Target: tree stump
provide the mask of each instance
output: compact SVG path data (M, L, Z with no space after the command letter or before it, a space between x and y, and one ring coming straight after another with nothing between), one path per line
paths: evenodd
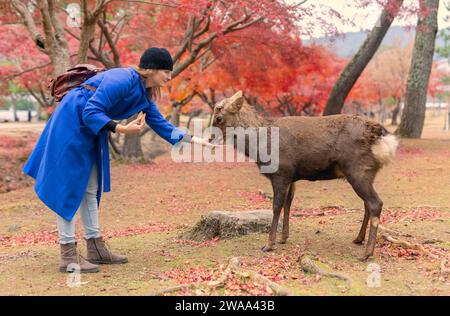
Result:
M273 214L273 210L253 210L249 211L239 211L235 212L231 211L214 211L202 216L201 220L192 228L188 231L182 234L179 238L197 241L206 241L218 237L221 239L227 239L249 234L250 233L268 233L270 230ZM281 221L278 226L279 230L282 226Z

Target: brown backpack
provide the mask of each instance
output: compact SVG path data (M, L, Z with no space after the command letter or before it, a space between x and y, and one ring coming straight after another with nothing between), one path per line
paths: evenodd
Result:
M78 64L73 67L69 69L65 72L52 79L47 87L51 90L51 95L59 102L69 91L97 74L106 70L105 68L101 68L90 64ZM92 86L93 90L96 89Z

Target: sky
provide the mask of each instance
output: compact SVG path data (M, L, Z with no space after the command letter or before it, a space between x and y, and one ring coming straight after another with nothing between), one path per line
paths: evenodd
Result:
M333 22L339 32L350 32L371 29L376 22L381 12L380 6L375 3L365 8L359 8L354 3L358 1L346 0L308 0L302 6L309 6L313 5L318 8L316 10L318 16L322 14L331 8L338 12L343 16L353 21L354 25L345 24L341 22L336 18ZM450 0L441 0L440 2L438 14L438 25L439 29L450 27L450 21L446 21L445 17L450 15L450 12L445 8L445 3L450 4ZM417 20L416 16L411 16L408 20L398 21L398 19L394 20L393 25L400 25L404 26L408 25L415 25ZM319 37L325 35L320 27L314 27L311 33L312 37ZM405 0L403 5L409 5L418 3L418 0ZM286 3L300 3L300 0L285 0ZM313 15L310 19L314 19ZM304 37L308 38L309 36Z

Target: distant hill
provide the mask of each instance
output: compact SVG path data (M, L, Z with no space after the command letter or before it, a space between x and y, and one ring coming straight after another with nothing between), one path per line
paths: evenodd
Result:
M312 40L304 41L306 44L313 43L333 47L333 50L341 57L352 57L357 51L367 37L367 32L361 31L359 32L349 32L334 38L321 37ZM388 31L382 42L381 47L399 45L404 46L408 45L409 41L414 41L415 32L415 28L406 28L399 26L392 26ZM443 46L443 41L438 38L436 45L439 46ZM437 56L434 57L438 59Z

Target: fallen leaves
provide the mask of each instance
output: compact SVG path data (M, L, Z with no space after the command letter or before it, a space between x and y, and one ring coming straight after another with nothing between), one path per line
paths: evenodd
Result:
M169 293L177 292L183 295L208 295L217 294L218 289L223 289L225 295L250 295L254 296L261 295L290 295L288 290L257 272L244 268L239 258L234 257L230 259L229 263L226 268L222 265L217 269L201 267L192 267L185 269L176 268L164 273L162 277L168 278L180 284L166 289L164 289L154 295L163 295Z
M107 238L118 237L124 237L151 233L160 232L165 232L170 231L174 229L174 225L167 224L161 223L150 223L140 226L133 226L120 230L112 231L108 231L102 232L102 235Z
M0 135L0 194L26 187L32 184L32 179L22 172L22 168L24 164L31 152L37 139L35 134L30 133L24 135L21 137L15 137L4 135Z
M215 237L211 239L206 241L200 242L195 241L191 240L178 239L174 239L173 241L178 244L188 245L196 247L205 247L214 246L218 244L220 239L219 237Z
M438 210L429 208L416 208L411 210L403 209L398 209L394 210L390 209L383 209L380 218L381 223L384 224L403 222L422 221L441 217L444 213Z
M297 217L310 218L320 216L334 216L347 214L350 211L340 206L331 206L329 207L325 207L310 209L293 209L290 211L291 217Z
M266 254L265 256L256 258L248 258L242 259L242 266L244 267L251 268L260 274L275 282L282 281L303 279L303 274L299 269L296 260L299 257L300 249L296 247L296 248L284 253L278 254Z
M0 245L3 246L33 245L37 244L44 245L49 245L54 244L58 242L58 237L57 232L49 231L39 231L35 232L31 232L17 236L9 237L11 236L0 236Z
M175 281L180 284L194 283L198 283L208 281L214 281L218 279L218 271L211 268L199 267L190 267L185 269L176 268L172 270L163 273L164 277Z
M398 155L403 156L420 156L424 154L425 152L423 149L415 147L400 147L397 153Z
M248 199L249 202L254 203L263 203L268 202L271 200L269 196L263 192L261 191L254 192L250 192L244 191L246 192L239 192L238 195L247 199Z
M416 260L420 258L436 260L440 261L440 279L444 279L447 277L446 272L446 266L450 259L450 250L446 248L441 248L434 245L439 242L435 240L431 244L429 239L422 242L420 242L403 239L397 236L412 238L413 236L408 234L404 234L387 228L380 224L379 229L380 229L378 237L383 241L382 245L378 241L378 248L381 254L389 257L404 258L408 260ZM396 237L391 236L390 234L396 235Z
M58 236L57 231L38 231L36 232L31 232L17 236L9 237L11 236L0 236L0 246L33 245L37 244L42 245L50 245L58 243ZM123 237L145 234L157 232L166 232L174 229L173 225L154 223L147 223L149 224L138 226L133 226L118 230L111 231L107 230L102 231L102 235L104 238ZM77 239L84 237L80 234L76 234Z
M423 256L423 255L419 250L410 248L405 248L400 245L395 245L387 241L386 241L382 243L377 243L377 250L381 255L386 256L392 258L401 258L411 260L415 260Z
M0 263L1 261L12 260L16 260L20 258L35 258L39 256L40 254L40 253L30 250L26 250L17 253L11 254L0 254Z

